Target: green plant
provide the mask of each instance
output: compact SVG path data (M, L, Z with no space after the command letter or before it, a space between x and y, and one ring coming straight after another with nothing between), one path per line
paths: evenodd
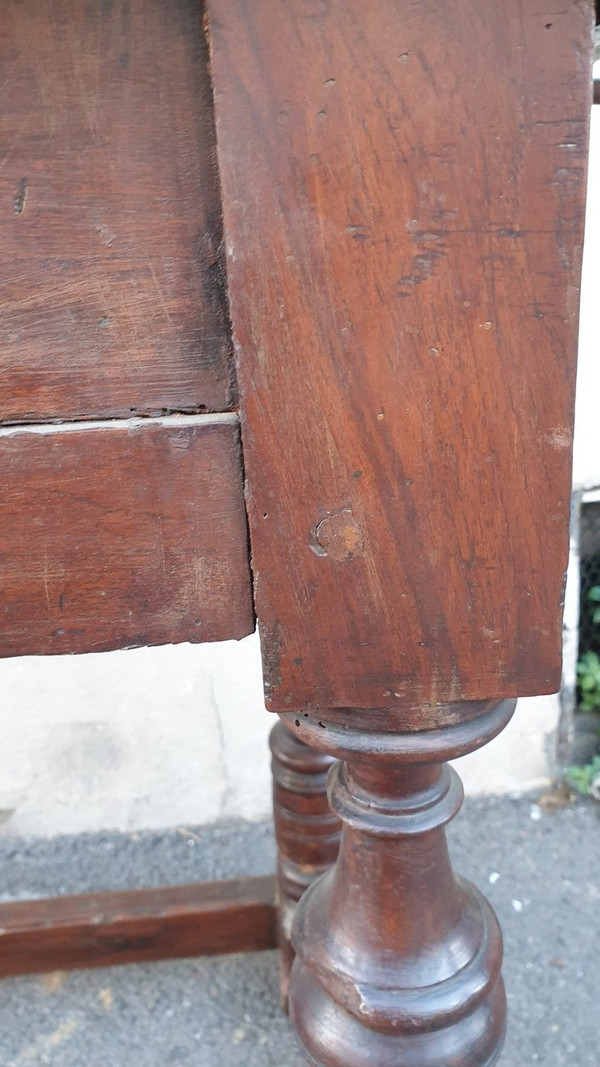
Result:
M579 660L577 666L578 681L581 695L579 705L580 711L592 711L600 708L600 658L596 652L587 651Z
M600 754L596 754L593 758L591 762L583 766L572 766L567 769L566 776L567 784L571 786L583 795L593 795L596 799L600 799Z
M579 705L579 710L586 712L600 709L600 657L595 651L587 651L580 658L577 664L577 673L580 696ZM595 626L600 625L600 585L594 585L587 591L586 598L589 605L589 615L591 623Z
M587 594L587 599L591 604L598 605L591 609L590 616L594 625L600 625L600 585L595 585L590 588Z
M595 651L587 651L580 658L577 664L577 673L579 692L578 709L583 712L600 711L600 657ZM600 752L597 752L589 763L581 766L572 766L568 768L565 777L567 784L582 794L593 796L596 800L600 800ZM593 626L600 626L600 584L589 588L586 598L590 606L589 613Z

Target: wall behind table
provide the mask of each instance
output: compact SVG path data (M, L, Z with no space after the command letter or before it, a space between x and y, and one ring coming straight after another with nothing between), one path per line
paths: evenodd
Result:
M0 662L3 711L0 720L0 833L46 835L110 829L129 830L164 827L188 827L230 817L257 819L270 813L270 761L266 738L275 718L264 711L258 642L254 635L242 641L200 646L182 645L71 657L25 658ZM555 697L524 700L512 725L492 746L490 756L473 762L467 756L461 769L468 792L525 790L544 781L547 774L546 746L556 720Z
M209 823L228 816L261 817L269 808L270 775L266 738L270 721L263 705L258 645L255 636L243 641L201 645L179 645L67 657L28 657L0 662L1 713L0 718L0 833L47 835L108 829L128 830Z

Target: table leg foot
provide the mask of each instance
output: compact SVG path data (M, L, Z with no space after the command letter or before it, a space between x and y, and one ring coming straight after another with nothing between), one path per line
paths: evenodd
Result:
M496 1062L504 1039L506 1011L504 987L501 976L502 936L493 911L476 888L453 874L444 827L460 808L463 794L459 776L443 760L483 744L509 720L515 702L507 701L486 705L478 715L464 704L465 720L430 732L407 734L339 727L333 716L320 713L318 743L343 758L329 774L330 803L344 825L337 864L310 887L297 907L292 936L295 955L290 984L290 1017L308 1054L319 1067L487 1067ZM312 722L303 715L299 734L313 740Z

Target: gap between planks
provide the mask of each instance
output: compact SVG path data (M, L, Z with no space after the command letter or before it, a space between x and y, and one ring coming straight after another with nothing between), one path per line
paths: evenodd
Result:
M179 414L151 417L136 416L131 418L47 423L23 423L12 425L0 426L0 438L22 434L46 434L100 430L107 429L135 430L146 427L159 426L166 428L177 428L209 425L214 424L239 424L239 415L237 411L202 413L189 415Z

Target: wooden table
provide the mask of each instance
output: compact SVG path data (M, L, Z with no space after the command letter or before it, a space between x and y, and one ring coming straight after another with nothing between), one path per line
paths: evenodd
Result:
M6 0L0 24L4 95L0 184L4 208L0 369L1 655L62 654L174 642L240 638L260 626L267 707L284 722L273 733L284 998L291 958L290 1015L311 1062L322 1067L492 1065L498 1056L506 1023L499 927L484 898L451 871L443 828L461 806L461 782L443 762L483 745L507 724L518 698L560 688L562 604L567 553L573 401L589 109L592 7L580 0L504 0L206 0L109 0ZM273 883L259 882L143 893L0 907L0 972L272 945L275 939Z

